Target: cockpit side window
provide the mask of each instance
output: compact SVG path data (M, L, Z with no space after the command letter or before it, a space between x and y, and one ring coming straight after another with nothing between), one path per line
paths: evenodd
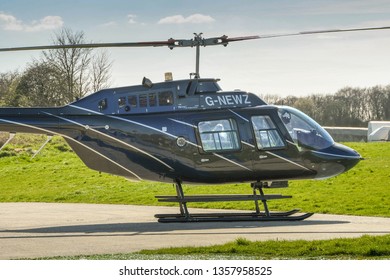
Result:
M327 131L321 127L321 126L308 116L296 109L290 107L284 106L280 106L278 110L279 116L289 133L291 137L296 144L301 147L319 150L327 148L334 144L334 141Z
M199 122L198 127L199 134L203 149L205 152L226 151L231 151L240 149L239 133L235 121L231 119L223 119L221 120L215 120Z
M282 139L277 128L269 116L252 116L251 120L255 136L258 149L273 149L284 148L285 144Z

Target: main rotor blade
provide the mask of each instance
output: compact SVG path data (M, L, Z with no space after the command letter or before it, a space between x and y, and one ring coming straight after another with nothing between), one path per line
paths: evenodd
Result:
M0 48L0 52L15 51L23 51L40 50L61 49L84 48L102 48L125 47L153 47L170 46L174 44L175 40L171 39L165 41L161 41L139 42L134 42L112 43L92 43L82 44L60 45L34 46L22 47L4 48Z
M229 38L226 36L222 36L220 37L202 39L198 41L193 39L188 40L188 39L177 40L172 38L165 41L136 42L109 43L92 43L82 44L60 45L33 46L23 47L0 48L0 52L23 51L45 50L56 49L88 48L106 48L129 47L159 47L166 46L172 49L176 47L193 47L197 45L207 46L212 45L226 45L230 42L254 39L259 39L259 36L249 36L243 37Z
M35 46L4 48L0 48L0 52L21 51L41 50L60 49L83 48L102 48L125 47L159 47L166 46L172 49L176 47L188 47L203 46L220 45L227 46L229 42L234 42L246 40L261 39L293 36L317 34L345 32L368 31L390 29L390 26L383 27L358 28L344 29L339 29L321 30L307 31L291 33L249 36L228 38L226 35L220 37L210 38L203 38L199 34L193 39L177 40L172 38L165 41L135 42L109 43L92 43L82 44L60 45Z
M244 36L240 37L226 38L226 42L233 42L246 40L259 39L262 37L256 35L254 36Z
M264 35L260 35L259 34L258 39L274 38L280 37L295 36L304 35L317 34L330 33L347 32L366 31L381 30L390 29L390 26L385 26L383 27L379 27L361 28L341 29L318 30L311 31L307 31L292 33L276 34Z

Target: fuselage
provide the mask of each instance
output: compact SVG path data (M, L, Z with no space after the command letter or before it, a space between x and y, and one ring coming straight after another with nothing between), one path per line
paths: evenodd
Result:
M297 179L319 179L335 176L353 167L360 159L360 155L351 149L335 143L327 133L310 118L297 110L287 107L270 106L253 94L241 91L223 92L219 87L216 80L208 79L203 80L197 79L161 83L146 87L140 86L103 90L63 107L53 108L0 108L0 131L48 134L62 136L84 162L88 166L93 169L122 176L135 180L148 180L165 182L180 181L188 183L203 183L210 184L231 182L262 181L281 181Z

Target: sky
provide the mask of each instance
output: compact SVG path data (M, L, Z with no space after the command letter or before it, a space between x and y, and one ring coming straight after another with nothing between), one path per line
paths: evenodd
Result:
M390 0L277 0L273 1L263 0L199 0L195 1L179 0L141 0L104 0L0 0L0 48L52 44L56 32L64 28L85 32L86 40L97 43L114 42L132 42L174 39L192 39L194 33L202 33L205 38L226 35L230 37L274 34L318 30L390 26ZM372 31L310 35L246 41L232 43L227 46L209 46L201 49L200 74L202 78L219 78L223 90L241 89L263 95L268 94L283 96L333 93L344 87L369 87L390 84L390 30ZM113 62L112 71L112 86L123 86L140 84L144 75L154 82L164 81L164 72L172 72L174 79L186 79L195 69L195 48L176 48L170 51L167 47L145 48L108 49L108 53ZM42 56L39 51L0 53L0 72L23 70L29 62Z

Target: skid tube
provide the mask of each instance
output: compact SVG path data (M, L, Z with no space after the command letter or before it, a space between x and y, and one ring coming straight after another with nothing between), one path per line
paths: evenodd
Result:
M156 196L159 202L175 202L179 203L179 207L180 213L176 214L156 214L155 217L158 218L158 222L165 223L169 223L178 222L182 223L191 222L226 222L249 221L300 221L310 217L314 213L308 213L296 215L299 211L299 208L284 212L270 212L268 206L267 201L269 200L290 198L293 196L273 195L268 195L264 194L263 188L270 188L267 183L261 182L250 183L253 190L253 195L197 195L185 196L180 181L176 181L175 185L177 196ZM187 206L187 203L192 202L215 202L218 201L222 202L227 201L254 201L255 207L255 212L237 212L215 213L190 213ZM264 211L260 211L260 201L263 205Z

